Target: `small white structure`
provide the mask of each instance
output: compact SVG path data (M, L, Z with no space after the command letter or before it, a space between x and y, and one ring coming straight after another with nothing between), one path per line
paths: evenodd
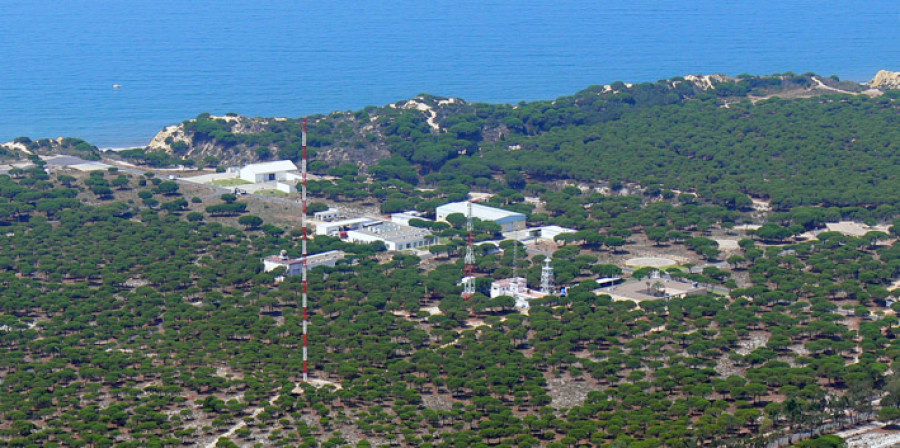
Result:
M315 222L316 235L341 236L341 232L346 232L363 228L365 226L379 224L381 221L373 218L361 217L327 222Z
M383 222L375 225L367 225L355 230L346 231L346 239L359 243L370 243L378 241L383 241L388 250L394 251L410 249L417 249L432 245L436 243L436 239L429 230L425 229L401 225L394 223Z
M603 288L615 286L624 283L625 279L618 277L602 277L595 280L599 288Z
M472 203L472 216L483 221L491 221L501 225L501 232L509 232L524 229L526 224L526 216L520 213L482 205L476 203ZM443 205L436 208L436 221L446 221L446 217L451 214L458 213L466 216L468 212L468 206L469 202L456 202Z
M535 227L504 233L504 237L524 242L534 240L541 240L539 239L554 241L554 238L558 235L568 233L575 233L576 229L567 228L554 225L549 226Z
M294 177L287 174L296 174L298 170L297 166L289 160L276 161L252 164L241 167L238 171L238 177L243 180L253 183L259 183L279 181L290 181Z
M317 221L332 221L336 219L344 216L344 214L337 209L333 208L326 209L328 210L313 213L313 219Z
M567 228L555 225L546 226L533 228L538 231L537 238L552 240L558 235L568 233L576 233L576 229Z
M515 308L525 309L529 309L529 300L541 298L547 294L529 289L525 278L519 277L514 277L495 281L491 283L490 297L495 298L501 296L509 296L515 298Z
M296 185L291 183L285 182L275 182L275 189L282 192L287 193L297 193Z
M408 226L411 219L420 219L426 221L431 221L428 219L423 217L423 213L416 211L407 211L399 213L391 213L391 222L399 224Z
M285 276L291 276L300 275L302 270L302 258L290 258L286 256L286 251L282 250L280 254L267 257L263 259L264 269L266 273L281 267L286 268ZM307 256L307 269L311 269L320 266L325 265L333 267L337 262L345 257L345 252L337 250L333 250Z

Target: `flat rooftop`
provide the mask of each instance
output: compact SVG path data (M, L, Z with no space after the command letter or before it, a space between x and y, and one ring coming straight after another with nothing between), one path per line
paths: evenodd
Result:
M593 291L596 294L603 294L610 295L614 300L619 301L629 300L637 302L648 300L658 300L663 299L667 296L673 297L694 294L705 294L707 291L706 287L694 283L671 279L660 279L651 279L633 280L617 285L599 288Z
M481 219L494 221L506 218L516 218L524 220L526 218L524 214L517 212L510 211L479 204L472 202L472 216ZM462 213L464 215L468 215L468 206L469 202L456 202L442 205L436 208L437 213L444 214Z
M431 236L431 232L427 229L401 225L396 223L384 222L383 223L361 229L355 230L355 232L379 237L386 240L395 241L402 241L415 240Z
M376 223L380 221L373 218L359 217L357 218L353 218L341 220L333 221L319 221L318 224L328 227L344 226L349 225L359 224Z
M294 171L298 170L297 166L290 160L281 160L277 161L272 161L246 165L240 168L243 171L250 173L261 173L279 171Z
M344 251L335 250L309 255L307 257L307 265L321 263L329 261L333 259L342 259L345 255ZM292 265L302 263L302 258L283 258L278 255L273 255L265 258L265 260L271 262L286 265Z

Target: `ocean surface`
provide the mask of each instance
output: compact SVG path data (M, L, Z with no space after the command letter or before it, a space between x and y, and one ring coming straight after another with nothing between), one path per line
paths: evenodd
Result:
M522 0L396 1L216 0L42 0L26 1L0 0L0 142L27 135L31 138L77 136L102 147L145 146L161 128L204 113L291 117L388 104L423 93L487 102L514 103L570 95L592 84L653 81L686 74L812 72L858 81L870 80L879 69L900 70L900 2L895 0L851 1L757 1L577 0L553 2Z

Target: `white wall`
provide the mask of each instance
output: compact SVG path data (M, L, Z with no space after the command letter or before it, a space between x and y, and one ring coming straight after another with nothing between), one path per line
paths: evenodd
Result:
M240 174L240 178L248 182L257 183L277 181L283 181L287 180L287 172L285 171L270 172L264 173L257 173L250 171L241 170ZM274 175L274 179L270 179L270 175Z
M360 243L371 243L377 241L383 241L385 244L388 250L394 251L407 249L405 242L398 246L397 242L382 239L381 237L360 232L352 231L347 231L347 238L348 240ZM410 245L409 249L420 249L430 244L434 239L433 235L413 241L409 241Z
M269 272L277 268L282 267L286 267L287 269L284 275L289 276L299 275L303 267L298 263L288 265L280 263L267 260L263 259L264 267L264 271Z
M388 241L383 240L382 238L364 233L353 231L347 231L347 239L354 242L361 243L372 243L378 241L382 241L386 244L387 249L392 251L397 250L395 243Z
M296 187L290 184L282 182L277 182L276 185L276 189L283 192L288 193L295 193L296 191Z

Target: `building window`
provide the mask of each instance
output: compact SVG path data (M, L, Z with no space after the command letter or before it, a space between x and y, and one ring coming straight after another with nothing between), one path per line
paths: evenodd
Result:
M274 173L269 173L265 176L267 176L267 180L272 181L276 180L276 174Z

